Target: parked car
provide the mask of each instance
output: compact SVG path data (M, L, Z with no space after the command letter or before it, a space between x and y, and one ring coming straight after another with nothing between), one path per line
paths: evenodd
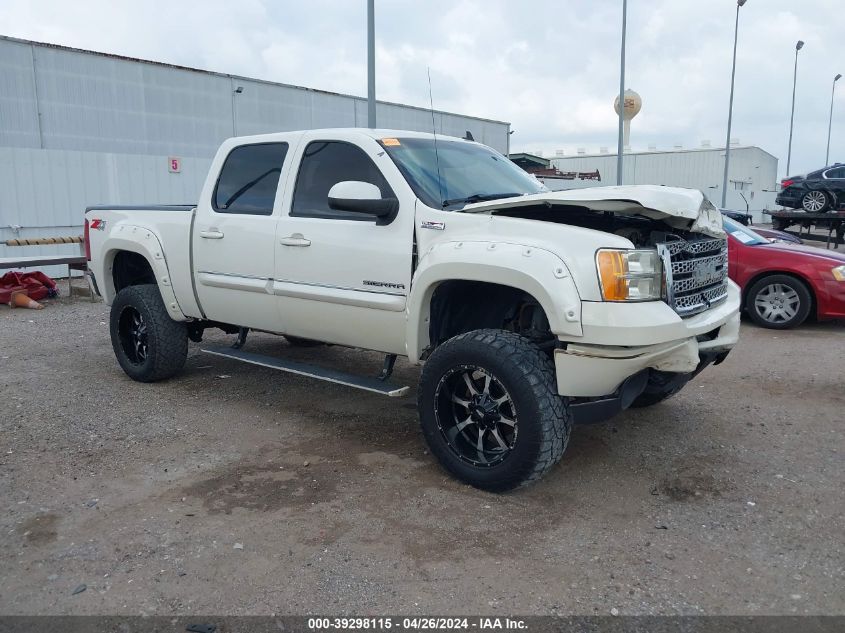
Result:
M798 244L803 244L803 242L800 238L785 231L784 231L756 226L753 229L754 232L767 239L774 242L782 242Z
M721 213L726 216L731 218L740 223L747 226L752 224L752 218L750 213L732 210L724 209L720 209Z
M484 489L503 490L538 479L563 456L572 423L603 420L629 406L648 406L672 396L709 364L721 362L739 340L739 288L727 278L723 218L700 191L654 186L597 188L551 192L501 154L481 144L447 136L389 130L339 129L277 133L226 140L218 151L196 205L147 207L97 206L85 213L86 246L95 285L111 307L110 332L116 359L130 378L147 383L175 375L185 364L189 340L200 342L207 327L239 334L235 346L203 350L216 355L391 396L402 396L409 388L387 382L397 355L422 365L417 400L423 434L440 463L458 478ZM284 335L293 344L306 340L374 350L386 355L381 375L363 376L243 350L248 328Z
M776 198L776 204L789 208L802 209L809 213L823 213L833 209L839 209L845 202L845 164L839 163L801 176L790 176L781 181L781 189Z
M744 309L754 322L766 328L785 329L798 326L812 314L820 320L845 318L845 254L809 246L781 242L772 243L757 232L728 218L723 219L728 238L729 277L741 287Z

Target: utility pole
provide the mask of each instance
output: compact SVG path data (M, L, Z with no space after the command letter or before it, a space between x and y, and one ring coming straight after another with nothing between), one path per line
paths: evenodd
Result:
M745 4L747 0L738 0L737 2L734 45L729 106L726 143L725 148L725 160L721 202L721 208L726 208L726 200L728 184L731 143L732 113L733 104L736 67L736 63L738 36L738 29L740 8Z
M376 107L375 84L375 27L374 6L375 0L368 0L367 10L368 30L368 127L372 129L376 127Z
M836 84L837 81L842 78L842 74L837 74L834 79L833 82L830 112L829 127L827 143L826 157L825 162L825 166L829 165L829 160L830 144L832 128L832 123L834 104L834 100Z
M804 42L800 40L796 43L795 52L795 56L794 75L793 88L792 105L790 123L787 165L785 177L789 177L790 173L791 157L792 141L793 137L794 117L796 93L797 80L798 52L804 47Z
M618 129L617 175L617 185L622 185L623 181L623 161L624 143L623 139L624 127L624 103L625 81L625 60L626 42L627 0L623 0L622 32L621 45L620 81L619 98Z

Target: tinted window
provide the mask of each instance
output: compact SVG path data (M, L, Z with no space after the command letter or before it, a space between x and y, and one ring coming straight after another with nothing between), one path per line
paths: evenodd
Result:
M303 154L295 187L291 212L291 216L303 216L333 218L374 220L371 216L330 209L328 205L328 194L333 185L343 181L361 181L373 184L379 188L382 198L395 197L380 171L370 158L359 147L345 142L316 141L310 143Z
M288 143L269 143L265 144L246 145L237 147L230 152L223 165L213 198L214 209L221 213L232 213L266 215L271 215L281 170L288 147Z
M837 168L826 171L826 177L829 179L834 178L838 179L841 178L845 178L845 168Z

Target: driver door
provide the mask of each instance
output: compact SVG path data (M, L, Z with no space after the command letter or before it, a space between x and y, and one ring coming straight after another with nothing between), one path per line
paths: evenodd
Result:
M414 206L412 197L401 200L398 211L393 217L383 218L329 208L328 193L335 184L346 181L366 182L378 187L382 198L396 197L396 191L406 186L390 158L376 142L367 136L363 141L323 140L313 137L300 144L299 168L277 227L275 288L286 334L386 352L405 354L405 307L411 280ZM384 168L393 168L386 177Z

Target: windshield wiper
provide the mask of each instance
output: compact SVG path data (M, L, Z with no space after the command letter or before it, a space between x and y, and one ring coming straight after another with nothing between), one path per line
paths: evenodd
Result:
M446 200L442 202L442 207L445 208L445 207L457 204L466 204L512 197L527 195L519 192L503 192L501 193L495 193L485 194L477 193L466 197Z

